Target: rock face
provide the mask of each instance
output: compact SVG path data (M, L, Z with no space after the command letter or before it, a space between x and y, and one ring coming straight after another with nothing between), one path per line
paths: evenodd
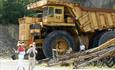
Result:
M18 25L12 24L5 25L1 24L0 25L0 54L5 53L9 53L8 50L10 48L16 48L16 46L18 39L18 33L19 33L18 29Z
M98 8L113 8L115 5L115 0L71 0L78 3L79 3L83 6L88 7L90 7L95 8L93 7Z

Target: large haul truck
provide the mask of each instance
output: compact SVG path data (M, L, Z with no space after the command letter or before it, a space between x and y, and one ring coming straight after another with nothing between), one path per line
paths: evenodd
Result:
M45 55L45 57L50 58L52 58L53 54L53 52L52 54L53 49L57 49L58 51L57 50L58 55L62 55L70 51L70 50L79 52L80 48L80 44L84 44L86 50L92 48L94 48L100 45L113 38L115 38L115 10L109 9L90 8L86 8L81 6L78 4L71 2L67 0L41 0L34 3L27 5L27 9L30 10L36 11L39 15L35 17L24 17L19 19L19 39L20 41L24 41L28 47L30 41L35 41L36 43L36 45L39 49L39 51L43 51L43 54L41 55L39 56ZM39 16L40 15L42 16Z

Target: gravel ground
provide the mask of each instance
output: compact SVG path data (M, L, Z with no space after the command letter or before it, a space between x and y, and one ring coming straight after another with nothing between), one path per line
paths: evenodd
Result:
M101 67L102 68L98 67L89 66L78 69L72 69L72 66L64 67L57 66L53 67L48 67L44 66L47 64L39 64L35 66L34 70L115 70L115 68ZM17 62L18 60L5 59L1 59L0 57L0 70L16 70L17 68ZM28 60L24 60L24 63L26 70L28 70Z

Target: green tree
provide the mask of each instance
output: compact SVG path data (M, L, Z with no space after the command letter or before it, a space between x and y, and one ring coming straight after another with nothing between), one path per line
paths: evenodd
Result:
M24 16L24 9L23 5L22 5L15 0L7 0L3 1L2 15L3 24L4 23L17 23L18 18L19 18L23 16Z
M3 3L1 14L1 18L0 18L2 21L2 23L18 23L18 18L24 17L23 16L28 14L32 12L28 12L26 9L26 5L32 2L35 2L37 0L4 0Z

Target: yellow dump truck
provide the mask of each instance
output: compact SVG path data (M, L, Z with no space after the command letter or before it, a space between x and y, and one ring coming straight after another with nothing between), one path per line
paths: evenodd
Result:
M27 5L27 9L30 10L36 11L39 14L37 11L42 11L40 12L42 16L32 17L24 17L19 19L19 40L21 41L25 41L26 45L30 45L30 41L35 41L38 48L40 48L42 49L38 51L42 51L43 49L43 55L44 53L45 57L52 58L52 51L53 49L57 49L57 51L58 55L62 55L71 50L74 51L80 51L80 46L81 44L85 45L85 50L96 47L102 44L110 39L115 38L115 10L109 9L90 8L86 8L81 6L78 4L71 2L67 0L41 0L34 3Z

